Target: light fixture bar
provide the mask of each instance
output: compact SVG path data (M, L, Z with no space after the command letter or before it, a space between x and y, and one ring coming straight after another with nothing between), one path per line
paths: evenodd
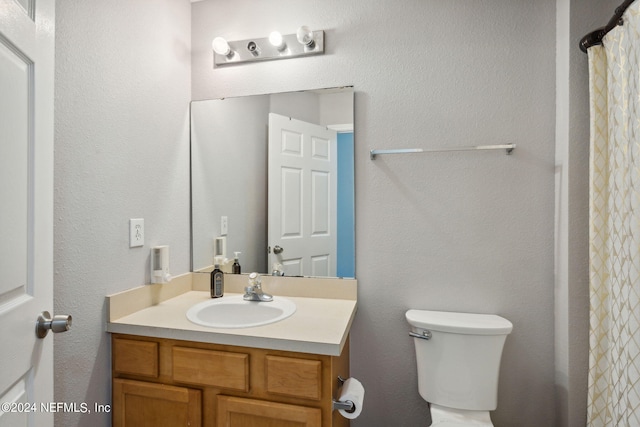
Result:
M298 41L296 34L292 34L282 35L282 41L285 47L281 51L275 46L271 44L268 37L242 40L236 41L228 41L228 44L233 54L225 55L214 52L214 67L231 65L249 62L284 59L295 58L305 56L324 54L324 32L320 30L318 31L313 31L314 41L311 46L305 46Z

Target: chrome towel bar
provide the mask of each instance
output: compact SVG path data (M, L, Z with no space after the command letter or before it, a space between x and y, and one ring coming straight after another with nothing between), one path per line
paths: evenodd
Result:
M495 150L502 149L506 150L506 154L511 154L517 144L501 144L499 145L485 145L461 147L425 149L420 148L404 149L386 149L370 150L370 159L374 160L377 155L396 154L421 153L443 152L454 151L464 151L487 150Z

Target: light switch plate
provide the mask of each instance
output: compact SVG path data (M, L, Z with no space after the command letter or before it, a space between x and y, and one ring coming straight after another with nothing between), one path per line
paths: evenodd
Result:
M140 218L136 219L130 219L130 238L129 240L130 244L130 248L144 246L144 219Z

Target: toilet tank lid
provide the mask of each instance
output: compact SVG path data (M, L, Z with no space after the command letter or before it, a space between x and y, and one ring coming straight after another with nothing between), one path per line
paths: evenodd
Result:
M476 335L505 335L510 333L513 327L512 323L508 320L499 316L491 314L483 314L463 313L436 311L419 310L411 309L406 312L406 318L410 325L420 328L428 329L434 331L463 334Z

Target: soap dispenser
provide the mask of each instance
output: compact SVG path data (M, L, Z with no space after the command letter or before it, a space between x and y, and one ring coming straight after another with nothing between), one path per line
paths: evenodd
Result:
M211 279L210 288L211 298L218 298L223 296L224 292L224 273L220 269L220 262L218 257L215 258L214 268L211 274Z
M150 259L151 273L151 283L155 284L160 283L168 283L172 278L169 272L169 246L163 245L165 246L157 246L152 248L151 261Z
M241 272L241 267L239 263L239 254L240 256L241 252L234 252L234 262L232 266L232 273L235 274L240 274Z

